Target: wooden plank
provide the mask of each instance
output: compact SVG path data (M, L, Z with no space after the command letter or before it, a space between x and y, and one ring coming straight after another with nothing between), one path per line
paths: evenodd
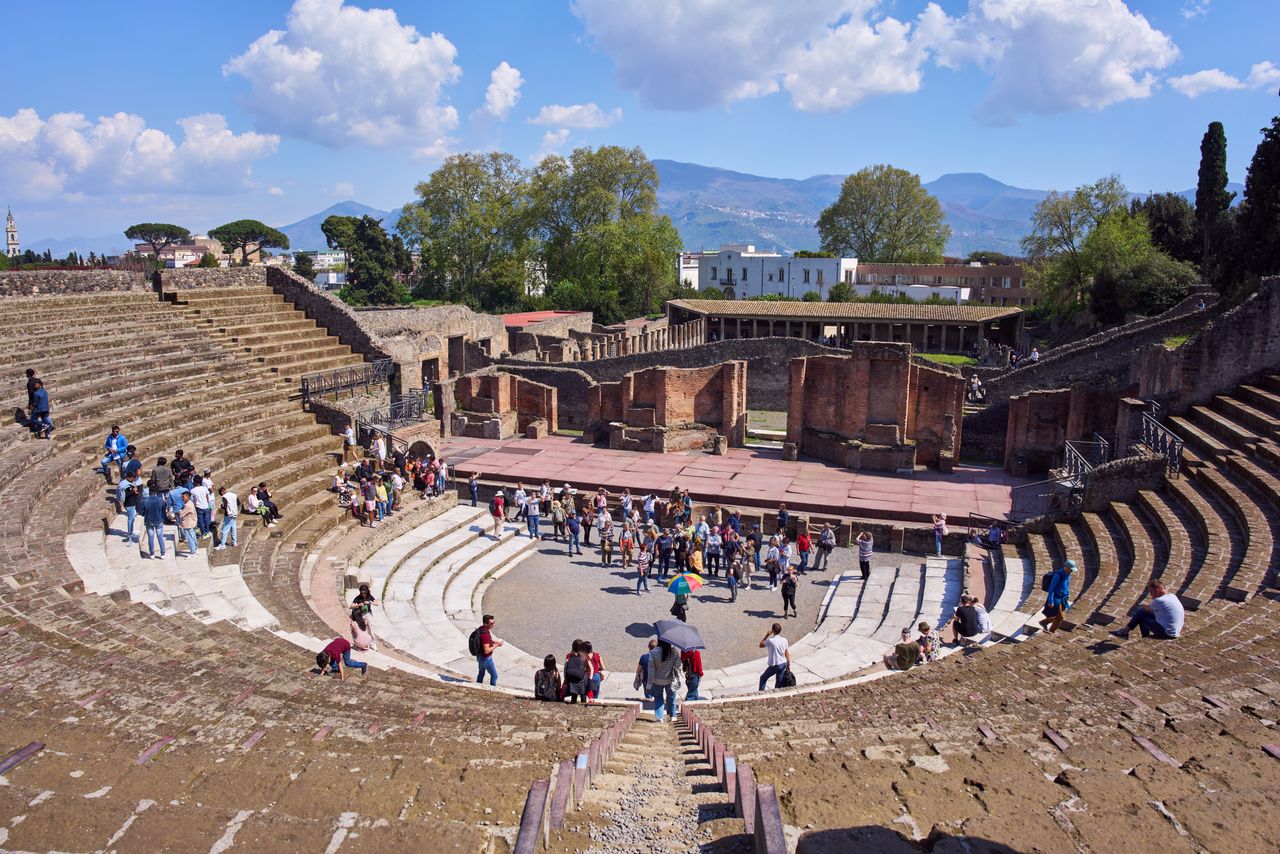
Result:
M532 781L522 814L518 832L513 850L515 854L535 854L542 833L550 783L547 779Z
M574 762L565 760L558 764L555 774L555 787L551 800L549 814L549 826L551 830L558 830L563 829L567 812L571 798L574 784Z
M787 846L780 811L780 807L774 786L770 784L761 784L756 789L757 799L754 835L754 854L787 854Z

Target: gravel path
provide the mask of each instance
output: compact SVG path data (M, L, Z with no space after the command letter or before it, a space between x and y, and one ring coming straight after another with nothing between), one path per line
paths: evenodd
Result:
M561 544L547 541L532 555L491 585L483 597L483 611L497 617L496 634L537 658L552 652L562 658L575 638L589 639L605 659L605 669L618 672L628 682L656 620L668 619L673 598L653 576L650 580L651 593L636 595L634 567L623 571L616 559L612 567L601 566L598 554L590 550L569 560ZM689 622L699 629L708 647L702 657L705 669L724 667L762 656L758 643L772 622L783 622L785 637L794 642L813 629L819 607L837 572L854 567L854 551L838 547L832 554L830 571L800 576L797 594L798 618L783 619L781 594L759 586L751 590L740 588L737 603L731 603L723 578L704 577L708 584L689 599ZM905 556L878 552L872 566L897 566ZM767 575L761 573L756 584L767 584ZM603 694L610 695L607 680Z

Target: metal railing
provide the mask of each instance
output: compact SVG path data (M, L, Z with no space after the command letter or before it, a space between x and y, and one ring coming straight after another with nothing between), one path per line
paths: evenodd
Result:
M394 371L394 362L390 359L382 359L347 368L342 368L303 375L300 380L300 390L303 403L309 402L311 398L332 395L336 396L345 391L350 391L353 397L356 390L361 388L367 393L372 392L373 386L389 381Z
M1155 453L1163 457L1166 462L1168 476L1177 477L1180 473L1183 445L1183 440L1158 421L1151 413L1142 413L1140 441Z
M357 413L355 419L359 428L363 429L378 426L391 430L397 427L429 420L435 416L431 404L432 385L428 384L425 388L410 390L405 396L386 407L371 408Z
M1009 515L1012 521L1019 522L1055 511L1067 511L1079 508L1082 503L1084 486L1083 480L1067 476L1014 487L1011 491L1011 509Z

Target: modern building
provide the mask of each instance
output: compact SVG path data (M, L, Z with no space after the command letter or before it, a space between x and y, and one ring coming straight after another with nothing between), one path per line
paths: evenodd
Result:
M17 257L20 253L20 247L17 228L10 208L7 213L6 226L6 253L9 258Z
M968 305L889 303L726 300L673 300L666 302L669 327L697 320L704 321L708 341L769 337L794 337L839 346L855 341L909 342L920 352L965 353L984 340L1016 347L1022 332L1023 313L1021 308Z
M705 252L698 255L698 289L703 290L715 288L721 291L726 299L740 300L770 295L800 298L809 292L815 292L825 301L829 287L840 281L853 284L858 259L785 256L775 252L758 252L754 245L727 244L715 252Z
M704 252L682 252L677 255L676 267L678 284L694 289L699 289L700 273L700 260Z
M988 305L1007 306L1029 306L1035 304L1035 297L1026 284L1023 268L1019 265L991 265L974 262L969 264L908 264L860 263L857 267L855 278L857 285L886 292L896 289L914 296L912 289L921 293L927 288L968 290L968 294L963 299Z
M346 273L324 270L315 272L314 284L318 287L329 290L338 290L345 286L346 282Z

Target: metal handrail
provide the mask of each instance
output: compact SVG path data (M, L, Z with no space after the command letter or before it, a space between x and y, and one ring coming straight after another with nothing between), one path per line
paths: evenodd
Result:
M388 358L363 363L356 366L306 374L300 378L300 390L303 403L309 402L312 397L319 397L330 394L336 395L344 391L350 390L354 396L355 389L363 387L367 394L371 390L373 385L388 381L394 372L394 361Z
M1016 523L1057 510L1067 510L1078 508L1082 502L1083 490L1083 483L1070 477L1060 477L1018 486L1011 489L1011 500L1010 519Z
M1184 443L1182 439L1162 424L1150 413L1143 413L1141 421L1141 440L1151 451L1165 458L1168 476L1179 477Z
M430 403L432 389L429 382L424 389L412 390L400 399L385 407L380 407L364 410L356 414L355 420L362 429L376 425L390 429L431 419L435 416Z

